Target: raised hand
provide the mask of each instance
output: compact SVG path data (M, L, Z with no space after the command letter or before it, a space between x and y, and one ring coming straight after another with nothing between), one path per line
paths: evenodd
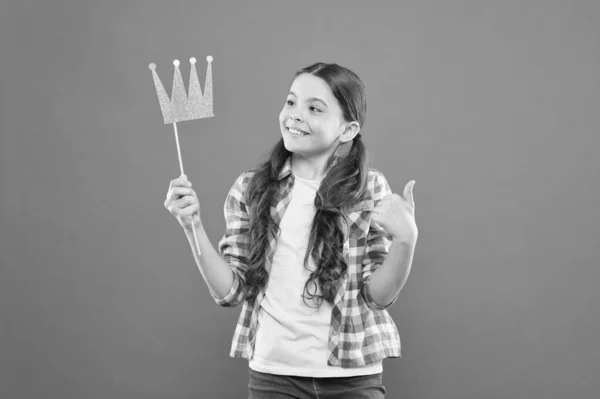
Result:
M193 231L193 228L200 226L200 204L195 191L191 188L192 184L187 179L185 174L171 181L169 187L164 204L165 208L173 215L174 215L182 227L187 231Z
M373 212L372 220L381 226L395 240L412 243L415 243L418 235L418 231L415 220L415 205L413 193L413 188L416 181L412 180L405 185L403 196L396 194L392 194L388 195L379 201Z

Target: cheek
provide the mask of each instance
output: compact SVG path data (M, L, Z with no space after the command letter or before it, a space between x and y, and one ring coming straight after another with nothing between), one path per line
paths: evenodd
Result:
M286 119L287 119L287 114L285 110L285 108L283 108L280 113L279 116L279 120L280 124L284 124Z
M332 134L336 135L336 136L342 133L343 131L343 129L342 122L335 120L331 121L330 121L328 125L328 131Z

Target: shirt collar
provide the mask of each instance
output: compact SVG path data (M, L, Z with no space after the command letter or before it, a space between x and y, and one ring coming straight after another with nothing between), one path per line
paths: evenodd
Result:
M292 174L291 163L291 153L286 160L278 176L278 180L281 180L287 177ZM335 158L330 168L337 164L339 162L339 158L335 157Z
M279 174L278 179L281 180L285 178L291 174L292 173L291 164L291 153L286 160L286 161Z

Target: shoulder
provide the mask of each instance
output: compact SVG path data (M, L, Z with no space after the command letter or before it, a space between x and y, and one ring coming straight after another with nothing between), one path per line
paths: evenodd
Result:
M237 176L234 180L229 189L227 196L226 202L234 199L241 202L245 202L244 195L247 190L248 185L254 173L250 170L246 170Z
M373 167L369 167L368 172L369 180L374 182L375 183L380 183L386 181L386 179L384 175L380 170Z
M389 194L391 194L391 189L387 180L384 174L379 170L370 166L368 176L368 189L374 202L377 202L384 197Z
M254 169L248 169L238 175L233 184L233 187L242 188L246 188L256 172Z
M244 171L237 176L230 187L228 197L233 197L237 199L242 202L246 202L245 199L245 195L248 191L250 183L257 172L256 168L252 168Z

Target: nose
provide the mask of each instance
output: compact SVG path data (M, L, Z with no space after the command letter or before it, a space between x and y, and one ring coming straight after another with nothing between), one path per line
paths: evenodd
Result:
M300 122L301 120L301 119L298 115L294 114L295 115L290 115L289 118L290 119L293 121Z

